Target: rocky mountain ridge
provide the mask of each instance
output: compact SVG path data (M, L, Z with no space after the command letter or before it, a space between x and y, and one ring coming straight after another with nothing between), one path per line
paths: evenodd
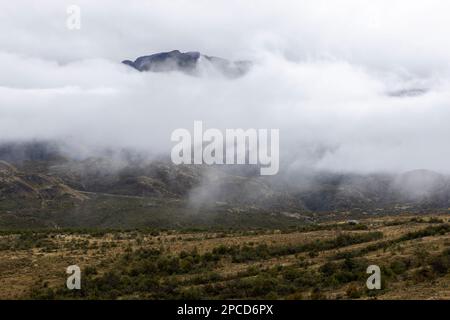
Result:
M205 68L209 68L226 76L234 78L241 76L248 72L251 66L251 62L247 61L231 61L218 57L204 55L199 52L181 52L178 50L174 50L169 52L163 52L139 57L133 61L129 60L122 61L122 63L131 67L141 72L149 71L150 72L163 72L178 71L192 75L199 75L201 67Z

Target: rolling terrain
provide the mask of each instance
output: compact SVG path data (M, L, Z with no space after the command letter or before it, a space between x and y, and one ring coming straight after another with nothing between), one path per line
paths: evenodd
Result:
M357 223L325 223L296 228L272 229L186 230L94 231L70 230L31 232L3 232L0 239L0 298L7 299L204 299L210 298L244 299L448 299L450 282L450 232L449 215L429 216L413 216L404 215L394 218L388 217L362 220ZM65 286L65 267L78 264L82 271L82 288L78 291L69 291ZM368 290L365 285L367 277L366 268L373 264L379 265L382 272L382 290Z
M69 157L51 143L35 143L6 145L0 146L0 229L42 228L144 228L149 227L168 228L203 227L281 227L301 225L333 220L357 219L406 213L446 213L450 207L450 177L426 170L419 170L396 174L362 174L322 172L300 173L281 172L279 176L271 177L258 176L258 169L251 166L240 166L236 169L225 166L203 166L173 165L165 158L141 159L138 154L126 153L121 155L120 161L105 157L95 157L79 159Z
M50 144L3 146L0 150L0 284L0 298L7 299L344 299L449 299L450 251L449 177L432 172L421 170L399 174L378 174L368 175L325 173L269 179L256 175L253 167L236 170L225 167L175 166L163 159L144 161L132 155L119 164L105 158L74 159L66 156ZM76 292L67 290L65 267L78 264L82 271L82 289ZM382 290L368 290L365 286L367 266L380 265L382 272Z

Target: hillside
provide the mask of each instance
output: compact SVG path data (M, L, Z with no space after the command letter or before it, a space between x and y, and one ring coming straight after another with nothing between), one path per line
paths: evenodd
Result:
M84 227L115 228L158 227L172 228L187 227L227 227L239 225L243 227L281 227L289 225L300 225L331 220L357 219L383 215L394 215L405 213L447 212L450 207L450 177L427 170L419 170L396 174L363 174L328 172L280 172L279 176L269 177L259 176L257 168L250 166L229 167L225 166L175 166L168 159L158 158L148 160L130 152L124 154L118 162L115 157L94 157L79 159L68 157L56 144L33 142L35 143L0 145L0 228Z
M403 215L395 218L374 218L362 220L357 224L341 223L328 223L299 228L230 230L217 232L212 230L197 231L157 230L92 232L76 230L1 233L0 238L0 272L1 298L90 299L324 299L449 299L450 272L449 237L449 215L420 217ZM82 273L82 289L76 292L67 290L65 268L74 263L80 266ZM368 290L365 285L367 277L366 268L373 263L381 267L382 290Z

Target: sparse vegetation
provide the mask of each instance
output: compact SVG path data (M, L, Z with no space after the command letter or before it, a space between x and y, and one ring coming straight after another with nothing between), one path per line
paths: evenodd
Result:
M77 230L3 231L0 236L1 273L0 284L5 288L14 280L16 289L2 292L3 298L66 299L240 299L361 299L397 297L412 298L427 294L441 282L443 287L447 286L450 269L450 251L448 247L450 227L442 217L421 218L398 218L394 220L385 218L362 221L356 228L343 224L322 224L281 229L215 229L177 230L152 229L134 230ZM65 267L77 263L82 269L82 290L68 291L65 286ZM369 291L365 286L367 267L371 264L378 264L382 270L382 291ZM410 292L416 286L421 290ZM22 272L30 273L22 278Z

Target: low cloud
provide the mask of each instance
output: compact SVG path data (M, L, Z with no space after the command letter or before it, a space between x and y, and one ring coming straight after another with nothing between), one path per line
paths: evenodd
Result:
M305 169L364 172L427 169L450 173L448 162L450 129L446 121L449 117L450 86L448 81L450 61L450 45L447 34L450 24L446 16L450 5L445 1L378 1L346 1L331 5L322 1L287 1L277 5L264 1L255 6L249 1L152 1L143 5L141 1L76 2L82 9L82 27L80 31L68 31L65 26L65 2L47 1L38 5L28 1L19 1L20 6L2 2L0 26L4 31L0 37L0 136L2 141L54 140L63 142L76 157L88 156L105 149L132 149L151 154L170 154L170 133L177 128L192 129L194 120L202 120L207 128L255 128L280 129L281 170L300 170ZM230 79L206 70L199 78L177 72L161 73L141 73L119 62L125 59L134 59L138 56L171 49L192 50L233 60L249 59L254 62L252 70L240 79ZM410 90L419 94L391 94Z

